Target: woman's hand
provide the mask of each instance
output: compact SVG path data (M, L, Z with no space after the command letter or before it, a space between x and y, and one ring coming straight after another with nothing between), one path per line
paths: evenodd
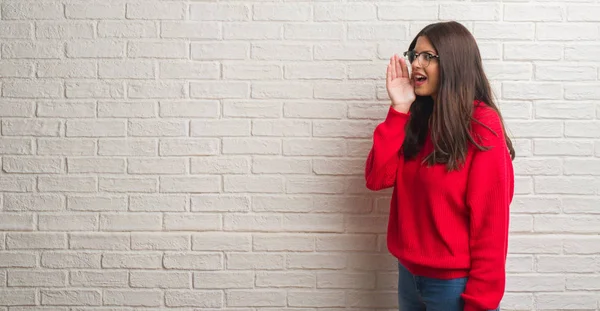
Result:
M386 79L386 88L389 96L392 102L392 107L400 112L407 113L409 110L416 97L414 90L414 86L408 72L408 68L405 60L397 55L393 55L390 60L390 63L387 68Z

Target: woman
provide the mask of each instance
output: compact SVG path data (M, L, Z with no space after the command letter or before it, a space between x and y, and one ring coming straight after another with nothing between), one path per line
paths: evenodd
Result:
M514 192L513 147L504 130L502 117L492 98L491 88L485 75L476 41L467 29L457 22L443 22L428 25L416 36L405 53L413 69L409 76L407 63L395 54L388 64L386 86L391 102L386 119L374 130L373 145L366 162L365 175L367 188L377 190L393 187L387 240L388 250L399 260L399 306L401 311L425 310L430 311L471 311L498 310L505 288L505 266L509 220L509 208Z

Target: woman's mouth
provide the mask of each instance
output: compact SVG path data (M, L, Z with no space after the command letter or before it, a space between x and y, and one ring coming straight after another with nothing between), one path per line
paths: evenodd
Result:
M414 82L415 86L416 87L421 86L426 83L427 79L427 77L423 75L419 74L415 74L413 77Z

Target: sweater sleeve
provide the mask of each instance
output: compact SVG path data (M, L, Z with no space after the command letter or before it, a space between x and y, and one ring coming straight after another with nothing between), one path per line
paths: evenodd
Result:
M373 144L368 156L365 166L365 173L366 187L371 190L379 190L392 187L395 182L397 169L399 164L402 160L399 156L399 151L403 143L405 135L405 126L409 118L409 114L400 112L390 106L385 120L375 128L373 139Z
M474 131L482 145L492 149L481 151L476 148L469 174L466 199L470 214L470 241L471 267L465 290L462 296L465 302L464 311L480 311L496 309L500 303L504 294L505 286L505 268L507 252L509 223L509 206L512 200L514 189L514 175L512 163L505 140L500 119L496 113L490 109L485 109L478 119L495 133L479 125L474 125Z

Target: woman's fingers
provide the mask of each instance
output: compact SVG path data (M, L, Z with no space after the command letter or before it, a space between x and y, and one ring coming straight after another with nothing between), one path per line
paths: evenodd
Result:
M392 80L396 78L397 78L397 73L398 73L397 69L398 69L396 65L396 55L393 55L391 61L391 78Z
M405 78L409 78L408 66L405 59L401 58L400 63L401 61L402 75Z

